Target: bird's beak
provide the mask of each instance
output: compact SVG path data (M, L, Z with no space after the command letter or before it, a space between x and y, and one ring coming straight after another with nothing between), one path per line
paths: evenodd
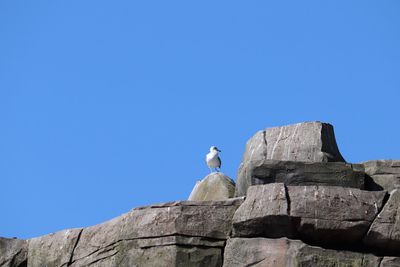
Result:
M223 152L221 150L217 149L218 152Z

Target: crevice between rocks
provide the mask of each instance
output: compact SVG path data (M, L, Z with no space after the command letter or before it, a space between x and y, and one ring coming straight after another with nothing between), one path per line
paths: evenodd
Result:
M145 247L141 247L141 249L147 249L155 247L175 246L177 246L185 248L197 248L208 249L212 248L213 249L217 249L222 250L222 247L216 247L204 245L199 245L181 244L164 244L166 245L161 245Z
M78 234L76 241L72 250L71 253L69 260L70 261L68 261L66 266L68 267L69 266L73 263L73 258L75 250L80 240L82 233L84 229L82 228Z
M384 258L385 257L380 257L379 259L378 266L376 267L381 267L381 264Z
M254 266L264 261L265 259L266 258L259 260L246 265L243 267L249 267Z
M291 214L291 200L289 194L288 189L285 183L284 185L285 195L287 203L287 214L290 218Z
M383 198L381 207L378 210L376 214L369 225L368 228L363 235L362 240L364 240L368 234L372 226L376 219L380 214L382 212L390 197L390 193L386 193L385 197Z
M28 262L27 259L25 260L18 265L17 267L27 267L28 266Z
M263 130L263 140L266 147L267 145L266 131L266 130Z
M227 243L227 241L225 241L223 246L220 248L221 258L221 265L222 263L221 267L224 265L224 256L225 250Z
M22 247L17 253L13 255L13 257L9 261L9 265L12 266L22 267L26 267L27 265L27 260L22 261L18 266L16 264L17 259L19 256L19 255L23 253L24 249ZM0 263L0 266L6 265L7 261ZM27 258L27 255L26 256Z
M128 241L131 239L121 239L106 245L98 248L93 251L92 252L88 254L83 256L83 257L75 259L76 260L71 261L71 264L75 262L83 259L87 257L89 257L98 252L101 251L99 254L106 253L104 252L110 251L114 248L109 249L107 248L112 247L120 242L124 241ZM69 266L68 264L67 266Z

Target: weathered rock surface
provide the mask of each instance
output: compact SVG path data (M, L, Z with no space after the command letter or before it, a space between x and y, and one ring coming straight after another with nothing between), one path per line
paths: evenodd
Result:
M248 187L256 184L265 183L265 179L259 179L262 181L257 181L257 172L253 174L254 170L258 169L261 173L265 173L260 166L267 164L269 169L274 163L267 160L284 161L294 161L315 163L318 162L345 162L337 146L332 125L326 123L316 122L305 122L291 125L266 129L258 132L247 142L242 161L239 167L237 178L236 192L236 196L244 196ZM336 184L341 186L343 184Z
M382 210L374 221L369 230L364 241L369 246L377 249L381 251L396 253L400 254L400 190L396 190L391 193L388 201Z
M22 267L26 266L27 262L28 244L25 240L5 238L0 238L0 267Z
M232 179L220 172L213 172L200 181L196 183L196 184L191 193L188 200L191 201L219 200L224 200L233 197L235 192L235 183Z
M71 262L73 253L79 239L82 229L71 229L61 231L47 235L35 238L29 240L28 253L28 265L33 267L38 266L68 266Z
M298 219L297 229L302 239L312 241L317 243L324 242L325 244L336 243L347 245L351 243L357 243L361 241L374 219L382 208L386 195L386 191L365 191L357 189L339 187L307 186L288 186L288 193L290 200L290 216Z
M369 254L365 254L347 251L340 251L321 248L307 245L298 240L292 240L285 238L276 239L260 238L232 238L227 241L224 256L224 267L251 266L257 267L266 266L292 267L299 266L325 267L329 266L334 267L378 267L382 258Z
M243 162L261 159L270 159L288 161L321 162L336 161L344 162L345 161L340 153L335 140L333 126L327 123L317 122L306 122L285 126L268 128L255 134L247 143L245 152L243 156Z
M232 221L233 225L233 236L255 237L259 236L272 237L291 237L296 235L294 225L290 217L289 212L290 205L288 202L286 189L283 183L272 184L259 186L251 186L248 191L248 194L245 201L238 209L235 213Z
M365 176L363 165L355 164L348 164L341 162L317 162L313 163L305 162L266 160L248 162L244 169L239 172L238 181L236 192L237 196L245 195L249 186L254 185L273 183L284 183L287 185L324 185L348 187L363 189Z
M379 266L380 267L399 267L400 265L400 257L384 257L381 262Z
M175 202L134 209L130 212L107 222L87 228L62 231L57 233L29 240L28 266L105 266L109 267L118 266L221 266L223 246L231 231L231 220L236 209L244 200L237 198L224 201L205 201L197 202L191 201Z
M370 161L362 163L365 168L366 174L372 178L372 183L367 185L369 190L386 190L390 192L395 189L400 189L400 160L373 160L375 161Z
M221 173L212 173L196 185L188 199L197 201L173 202L137 208L123 215L101 224L85 228L66 230L28 240L0 238L0 267L58 267L175 266L189 267L238 266L267 266L338 267L349 266L400 267L400 161L392 160L371 161L360 164L347 164L339 152L331 125L318 122L310 122L262 130L249 140L239 169L236 188L232 180ZM248 197L231 198L236 190L235 195Z
M313 243L326 245L337 244L347 245L360 242L383 205L384 199L386 195L386 191L364 191L357 189L328 186L286 186L282 184L270 184L250 187L245 201L236 212L233 218L233 237L252 237L256 236L267 237L300 237Z

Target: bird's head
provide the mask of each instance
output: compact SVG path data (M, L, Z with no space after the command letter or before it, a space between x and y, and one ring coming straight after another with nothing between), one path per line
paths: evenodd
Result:
M210 148L210 152L217 151L217 152L221 152L221 150L220 150L215 146L211 146Z

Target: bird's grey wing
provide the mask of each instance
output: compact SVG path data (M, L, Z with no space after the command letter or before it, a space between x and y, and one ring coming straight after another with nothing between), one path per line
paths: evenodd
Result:
M221 160L218 156L217 161L218 159L218 168L220 168L222 163L221 164Z

